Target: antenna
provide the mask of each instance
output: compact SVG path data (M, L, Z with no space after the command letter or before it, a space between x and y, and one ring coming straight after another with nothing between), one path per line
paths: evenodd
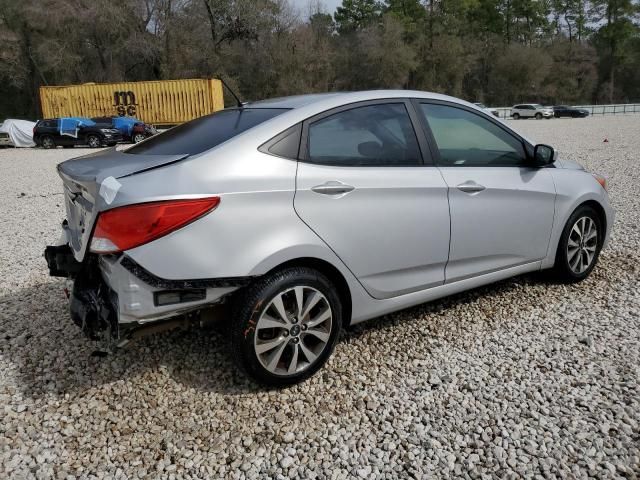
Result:
M244 104L240 99L236 93L232 90L224 80L221 75L219 75L219 79L223 85L230 93L234 98L236 101L238 109L239 108L243 108Z

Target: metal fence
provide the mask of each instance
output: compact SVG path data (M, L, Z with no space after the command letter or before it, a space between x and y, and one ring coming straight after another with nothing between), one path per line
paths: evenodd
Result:
M611 104L609 105L577 105L574 107L588 110L592 116L603 115L640 114L640 104ZM499 107L495 109L498 110L499 118L505 119L510 118L511 107Z

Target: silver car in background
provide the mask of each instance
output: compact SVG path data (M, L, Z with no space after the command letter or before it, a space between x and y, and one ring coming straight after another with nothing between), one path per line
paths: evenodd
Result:
M546 107L539 104L520 104L512 107L510 116L515 120L522 118L534 118L538 120L545 118L546 119L550 119L554 117L554 111L552 107Z
M71 318L92 338L123 343L144 333L196 321L213 312L223 310L237 364L257 381L272 385L297 383L317 371L330 356L342 328L401 309L527 272L552 269L558 281L578 282L589 276L608 237L613 221L604 179L560 158L549 145L535 145L480 108L452 97L416 91L370 91L298 96L264 101L229 109L183 124L123 151L104 151L61 163L57 169L63 181L67 215L62 225L62 241L44 251L51 275L74 279L70 298Z

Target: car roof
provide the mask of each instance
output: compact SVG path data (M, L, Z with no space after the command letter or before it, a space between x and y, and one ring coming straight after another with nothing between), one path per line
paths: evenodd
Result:
M252 102L247 103L244 107L251 108L281 108L292 109L297 108L317 102L334 96L342 95L342 93L337 92L335 93L331 93L309 94L279 97Z
M468 105L473 105L473 104L454 97L449 96L436 93L411 90L390 89L388 90L376 90L345 92L336 92L309 94L274 98L252 102L248 102L245 106L247 108L272 108L295 109L314 105L329 104L337 105L353 103L362 101L395 98L420 98L446 100L452 102Z

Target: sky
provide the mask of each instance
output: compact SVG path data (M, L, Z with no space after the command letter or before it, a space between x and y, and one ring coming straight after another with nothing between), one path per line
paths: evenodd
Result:
M306 15L308 11L309 4L317 0L312 0L312 2L309 0L289 0L291 5L293 5L298 11L304 15ZM337 7L342 4L342 0L320 0L320 2L323 6L323 9L332 15Z
M333 14L333 13L337 7L337 6L341 5L342 1L343 0L323 0L323 2L327 10Z

